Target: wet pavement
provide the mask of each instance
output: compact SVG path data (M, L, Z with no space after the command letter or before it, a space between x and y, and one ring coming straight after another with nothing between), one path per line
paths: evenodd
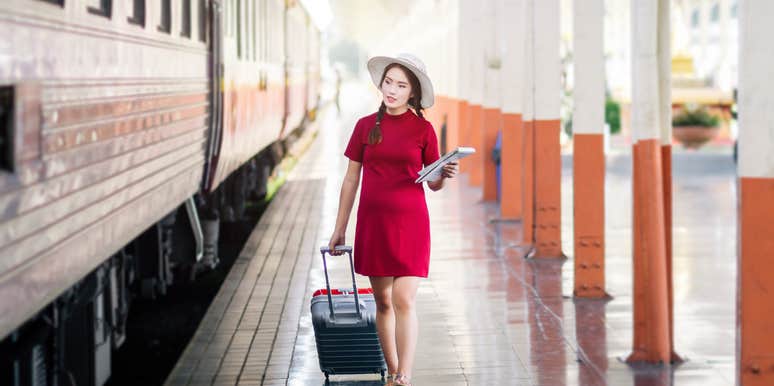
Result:
M730 155L676 152L674 160L674 249L675 347L687 361L672 367L632 367L622 362L632 348L631 158L621 154L609 157L606 194L607 292L613 297L608 300L576 300L572 298L572 260L524 260L527 250L522 244L520 223L497 222L498 205L480 202L481 189L469 187L464 175L439 192L427 192L432 230L432 254L429 278L420 284L417 302L420 330L413 381L416 386L431 385L698 385L734 385L736 254L736 191L734 166ZM259 222L196 335L166 384L323 385L325 379L319 368L309 310L310 296L315 289L325 287L318 247L326 243L333 227L346 160L341 154L357 116L368 112L359 105L346 112L339 120L332 111L321 114L321 132ZM572 159L564 157L562 188L563 247L565 254L572 255ZM328 260L334 286L346 287L349 273L345 258ZM381 385L378 375L331 376L334 385ZM372 101L370 93L352 88L360 101ZM353 241L355 208L346 240ZM367 278L360 277L359 285L368 286Z

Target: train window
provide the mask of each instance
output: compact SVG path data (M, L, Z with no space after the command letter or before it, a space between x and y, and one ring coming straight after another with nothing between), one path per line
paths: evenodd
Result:
M181 36L186 37L191 37L191 0L181 0L182 4L181 25Z
M53 4L61 6L64 6L64 0L38 0L44 2Z
M249 61L252 57L252 37L251 33L252 25L252 15L251 8L252 10L251 2L247 1L245 4L244 13L245 29L244 27L245 35L245 56Z
M206 43L206 38L207 30L206 32L207 24L206 26L207 15L207 11L206 0L199 0L199 12L198 16L199 20L199 40Z
M97 15L103 16L109 18L111 17L112 5L112 0L90 0L86 2L88 4L87 8L88 12Z
M9 86L0 87L0 170L14 172L14 148L13 143L14 121L13 116L14 96L13 87Z
M158 28L158 31L168 33L170 33L171 29L171 0L161 0L160 2L161 6L160 11L160 16Z
M132 0L132 15L127 18L128 23L139 25L143 27L145 26L145 0Z
M230 0L224 4L224 9L225 17L224 15L225 27L225 32L226 36L231 37L233 36L233 22L232 18L233 8L233 0Z
M237 46L237 57L241 59L242 57L242 16L242 0L236 0L237 5L236 12L236 24Z
M252 12L250 12L250 19L251 17L250 26L252 30L250 33L250 44L251 56L250 56L253 60L257 60L256 53L256 40L258 40L258 35L256 35L256 24L258 24L258 19L255 13L255 5L254 1L249 3L252 4Z

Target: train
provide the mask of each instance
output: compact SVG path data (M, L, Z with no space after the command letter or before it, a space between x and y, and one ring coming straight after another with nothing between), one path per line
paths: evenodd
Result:
M126 341L126 323L132 296L161 297L175 279L188 280L198 271L216 266L219 223L242 219L248 201L265 197L268 180L294 140L311 127L320 103L321 34L303 4L292 0L3 0L0 4L0 198L0 385L103 384L110 378L112 354Z

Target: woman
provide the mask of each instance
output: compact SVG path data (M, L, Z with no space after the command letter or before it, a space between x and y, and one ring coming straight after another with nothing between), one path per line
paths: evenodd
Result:
M347 224L363 169L363 182L358 210L354 247L355 271L369 277L377 307L377 330L389 372L388 381L398 385L409 385L414 358L418 329L415 307L415 297L420 279L428 276L430 249L429 219L423 186L414 182L421 168L436 161L439 157L437 138L433 126L422 116L422 109L430 107L434 100L432 84L425 71L424 63L410 54L401 54L396 57L375 57L369 60L368 68L375 85L380 89L383 99L378 112L361 118L357 123L345 152L349 160L341 191L336 225L329 244L332 251L335 245L344 245ZM449 163L444 167L441 179L427 183L430 190L439 191L444 185L444 181L457 173L457 163Z

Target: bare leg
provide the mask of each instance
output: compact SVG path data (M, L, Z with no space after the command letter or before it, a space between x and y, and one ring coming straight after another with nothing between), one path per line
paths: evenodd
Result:
M369 277L374 293L377 309L376 321L377 331L386 362L389 374L395 374L398 370L398 356L396 348L395 331L395 315L392 301L393 281L393 277Z
M393 304L395 308L396 322L396 332L398 355L398 373L402 374L410 378L411 376L414 359L418 333L418 323L415 306L415 299L419 281L419 277L404 276L406 277L396 277L393 282L392 297Z

